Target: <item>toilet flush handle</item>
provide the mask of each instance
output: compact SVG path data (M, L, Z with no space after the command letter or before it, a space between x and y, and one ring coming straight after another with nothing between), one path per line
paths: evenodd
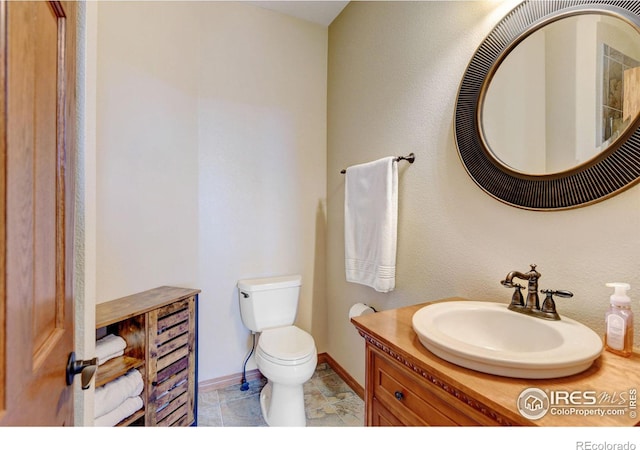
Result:
M240 291L243 297L245 298L249 298L249 294L245 292L241 291Z

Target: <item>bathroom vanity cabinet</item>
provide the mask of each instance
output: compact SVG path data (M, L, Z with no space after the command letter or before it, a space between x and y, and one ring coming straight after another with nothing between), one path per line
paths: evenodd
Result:
M196 370L197 356L197 305L199 290L175 287L163 286L126 297L98 304L96 308L96 340L111 333L121 337L128 343L123 355L110 360L99 366L96 377L96 387L101 386L125 374L133 368L141 372L144 386L142 394L143 408L117 425L120 426L189 426L195 424L197 416L197 374Z
M638 396L640 389L640 355L634 353L629 359L604 352L587 371L568 377L544 380L508 378L481 373L452 364L432 354L420 342L412 327L412 315L427 303L351 318L352 322L366 343L365 422L366 426L415 426L440 425L487 426L510 425L537 426L640 426ZM523 416L518 409L518 400L523 391L533 387L557 397L550 403L549 412L537 420L531 420ZM600 408L605 414L581 415L569 409L576 408ZM440 301L464 301L460 297ZM596 405L586 405L595 398ZM609 414L613 409L618 414Z

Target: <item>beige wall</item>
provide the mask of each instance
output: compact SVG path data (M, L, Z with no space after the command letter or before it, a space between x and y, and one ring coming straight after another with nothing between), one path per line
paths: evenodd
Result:
M458 86L467 64L479 44L506 11L505 5L495 1L425 2L352 2L329 28L327 235L327 284L329 353L360 382L364 384L364 342L349 322L348 311L354 302L366 302L382 310L453 296L508 303L512 294L498 283L511 270L527 271L530 263L536 263L541 274L540 287L574 291L574 298L557 300L559 313L583 322L602 334L604 314L611 291L604 283L614 281L630 282L636 317L636 344L640 327L640 186L593 206L562 212L529 212L505 205L489 197L468 177L458 157L453 134L453 116ZM344 176L338 172L347 166L389 155L416 153L415 164L399 163L399 218L396 291L382 295L367 287L345 282L343 236ZM535 339L535 336L514 336L514 339Z
M297 324L313 334L320 351L324 351L326 315L324 299L324 244L326 181L326 94L327 28L248 5L232 2L100 2L98 8L97 58L96 297L98 303L162 285L176 285L202 289L199 306L199 381L239 373L250 346L249 332L241 322L235 285L240 278L298 273L304 278Z
M131 294L163 284L184 284L197 287L198 231L198 31L193 22L198 19L194 9L171 2L100 2L98 12L97 166L97 303Z

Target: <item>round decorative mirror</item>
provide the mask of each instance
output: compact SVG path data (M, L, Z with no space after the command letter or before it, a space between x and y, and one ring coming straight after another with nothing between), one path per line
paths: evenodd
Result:
M524 1L506 16L482 43L471 60L460 86L455 113L456 142L461 160L472 179L490 195L512 206L534 210L568 209L588 205L616 194L640 181L640 2L575 0L571 1Z

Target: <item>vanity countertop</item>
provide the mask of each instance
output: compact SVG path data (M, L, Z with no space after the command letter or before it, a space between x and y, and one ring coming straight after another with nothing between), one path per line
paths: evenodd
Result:
M482 373L452 364L434 355L422 345L412 327L412 317L415 312L433 302L429 302L352 318L351 321L365 340L423 376L425 372L429 374L430 382L439 386L480 411L487 408L503 418L505 423L518 425L553 426L640 426L640 401L640 355L636 350L631 357L625 358L604 351L589 369L577 375L547 380L506 378ZM548 414L537 420L530 420L522 416L517 407L517 399L524 390L530 388L537 388L547 393L573 393L575 401L581 399L581 393L588 392L597 399L597 405L590 408L578 406L573 411L570 404L555 404L563 414ZM600 410L602 414L583 414L589 409ZM454 297L438 301L463 301L466 299ZM616 411L624 414L613 415Z

